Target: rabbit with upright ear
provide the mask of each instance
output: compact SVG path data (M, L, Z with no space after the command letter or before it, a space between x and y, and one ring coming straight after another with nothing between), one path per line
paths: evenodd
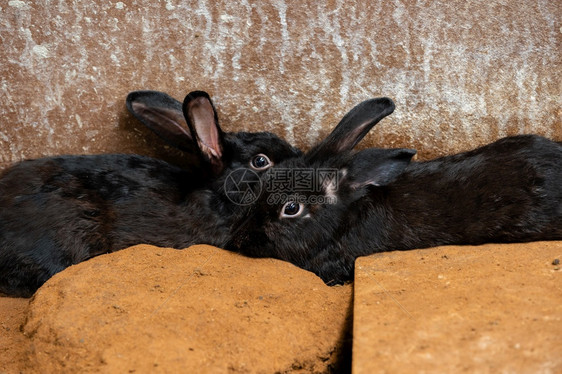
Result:
M14 296L29 296L51 276L67 267L104 253L112 252L140 243L181 249L196 243L204 243L221 246L227 242L232 224L241 208L235 200L226 195L224 187L230 172L244 167L253 170L254 179L277 162L300 155L300 151L271 133L223 133L218 124L216 111L207 93L200 91L189 93L183 104L162 93L154 91L132 92L127 99L127 106L136 117L171 144L187 151L193 150L201 160L199 167L185 170L156 159L135 155L114 154L81 156L62 156L23 161L0 173L0 292Z
M352 279L355 258L381 251L414 249L453 244L480 244L488 242L519 242L562 239L562 145L542 137L530 135L508 137L474 150L425 162L410 162L415 150L403 149L368 149L355 153L350 150L379 119L392 112L393 106L388 99L375 99L360 104L347 115L328 138L301 157L285 161L268 170L263 177L266 191L243 219L227 248L252 256L277 258L289 261L320 276L327 284L336 284ZM302 183L305 171L310 178L310 184Z

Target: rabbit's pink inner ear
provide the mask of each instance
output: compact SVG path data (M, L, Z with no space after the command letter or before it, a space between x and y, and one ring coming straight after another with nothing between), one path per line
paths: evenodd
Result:
M391 99L383 97L364 101L357 105L344 116L327 138L307 153L307 157L310 159L320 158L344 152L350 151L369 131L374 126L383 118L392 113L395 107Z
M325 157L328 157L352 150L356 145L364 136L366 131L366 127L370 126L371 122L368 120L344 134L339 131L333 131L326 139L310 150L307 154L310 160L317 159L321 159Z
M222 165L222 141L213 107L209 100L204 97L198 97L189 102L188 107L188 111L191 123L196 134L197 142L201 150L208 158L211 163L217 166Z
M336 139L330 150L332 154L336 154L349 151L353 149L357 144L365 135L368 131L366 128L372 124L373 120L365 120L362 124L358 125L346 134L339 139Z

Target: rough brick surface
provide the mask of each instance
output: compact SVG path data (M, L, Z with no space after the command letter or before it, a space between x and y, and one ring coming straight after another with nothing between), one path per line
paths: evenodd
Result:
M558 373L562 371L562 357L559 350L562 345L562 272L559 265L553 265L555 259L562 259L562 242L537 242L533 243L476 246L444 247L413 251L384 253L358 259L355 279L354 314L353 368L355 374L424 372L429 373Z
M181 251L147 246L137 246L108 255L101 256L69 268L53 277L37 292L30 303L23 331L28 338L27 371L67 373L102 372L120 373L235 372L267 373L300 371L307 372L329 372L350 363L344 362L349 352L343 344L351 321L351 286L329 288L319 278L288 263L270 259L251 259L209 246L195 246Z

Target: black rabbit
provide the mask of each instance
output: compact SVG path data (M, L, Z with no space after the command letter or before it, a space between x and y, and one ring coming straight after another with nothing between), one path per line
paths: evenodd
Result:
M405 250L452 244L479 244L489 242L518 242L562 239L562 145L539 136L527 135L508 137L474 150L425 162L409 162L416 151L408 149L368 149L355 153L350 150L379 120L394 110L393 102L383 98L363 102L346 115L328 138L301 157L287 160L268 170L262 177L265 191L240 224L227 248L250 256L272 257L289 261L320 276L328 284L337 284L352 279L355 259L359 256L390 250Z
M298 156L301 152L271 133L223 133L218 125L217 114L207 93L199 91L189 93L182 104L163 93L152 91L141 91L128 94L127 106L137 118L169 142L182 149L197 152L201 160L200 166L185 170L156 159L135 155L119 154L51 157L20 162L0 174L0 292L14 296L29 296L51 276L69 266L101 254L116 251L135 244L144 243L181 249L196 243L206 243L219 246L226 245L231 224L242 206L237 204L236 196L228 196L224 186L233 188L229 173L240 168L250 168L254 179L272 165L285 159Z

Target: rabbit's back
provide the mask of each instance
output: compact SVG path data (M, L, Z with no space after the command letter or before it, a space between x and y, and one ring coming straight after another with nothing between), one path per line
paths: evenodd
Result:
M403 222L415 232L411 237L401 234L403 227L397 227L391 241L407 249L415 246L423 247L447 244L476 244L494 241L518 241L562 239L562 148L560 144L539 136L525 135L505 138L475 150L430 161L410 164L404 173L392 187L392 195L388 210L397 212Z
M4 171L0 177L0 282L0 291L10 294L18 293L25 289L34 290L53 274L68 266L103 253L114 251L142 242L172 246L193 240L182 229L182 216L190 213L195 208L186 209L182 203L186 198L186 191L193 190L194 181L190 173L161 161L136 155L98 155L94 156L64 156L24 161ZM167 242L162 232L176 234L171 241Z

